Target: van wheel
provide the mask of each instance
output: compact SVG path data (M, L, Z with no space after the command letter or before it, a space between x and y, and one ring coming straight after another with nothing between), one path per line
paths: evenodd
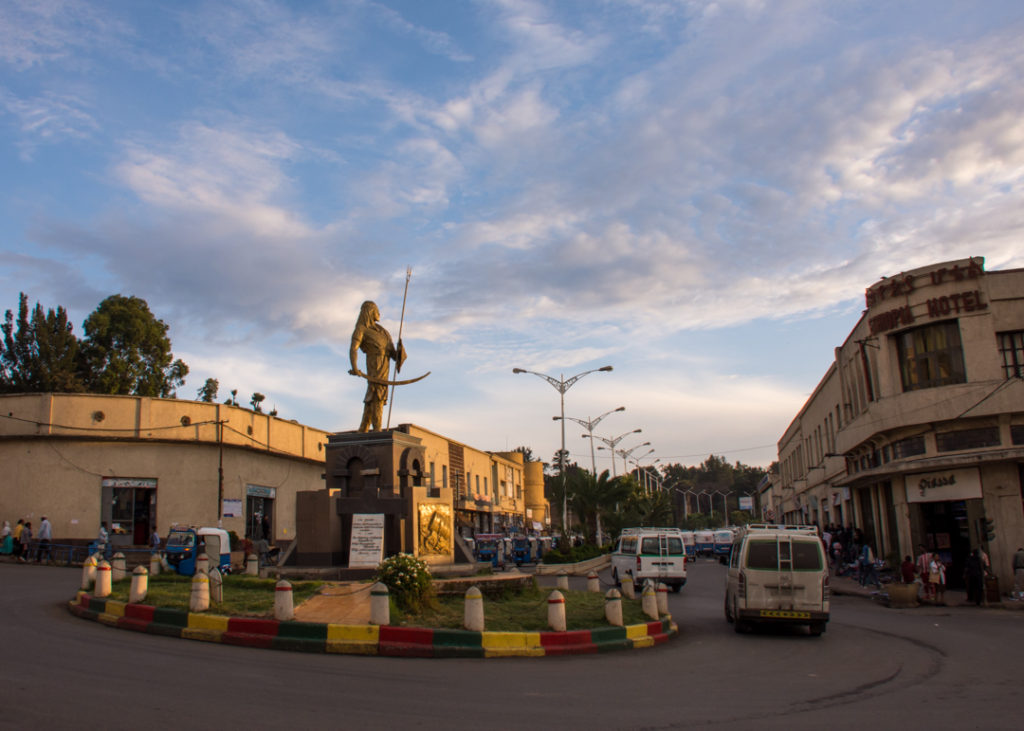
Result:
M809 631L811 636L819 637L825 632L826 628L826 624L823 622L817 622L809 624Z

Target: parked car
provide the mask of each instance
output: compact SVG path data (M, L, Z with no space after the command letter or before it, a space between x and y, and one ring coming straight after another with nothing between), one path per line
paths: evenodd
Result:
M724 611L726 620L733 623L737 632L745 632L755 624L807 624L812 635L820 635L825 631L830 614L830 598L829 575L821 541L816 526L751 524L740 532L730 554L726 584Z

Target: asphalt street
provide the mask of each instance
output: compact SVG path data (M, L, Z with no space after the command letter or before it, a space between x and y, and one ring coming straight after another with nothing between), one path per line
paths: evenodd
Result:
M369 728L683 728L834 729L910 727L1020 729L1019 693L1024 612L968 607L924 607L897 611L860 597L835 597L829 631L819 639L790 629L737 635L722 616L724 568L712 560L691 564L689 584L668 600L681 636L658 648L584 656L533 659L433 660L289 653L174 639L119 630L73 617L65 607L79 583L80 570L0 563L0 728L113 729L187 725L190 729Z

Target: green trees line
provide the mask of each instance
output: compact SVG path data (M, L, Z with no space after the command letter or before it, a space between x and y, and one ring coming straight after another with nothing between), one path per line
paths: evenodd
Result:
M173 356L167 325L151 312L146 301L137 297L118 294L105 298L83 323L84 338L77 338L63 306L45 309L38 303L30 310L27 295L20 292L17 314L7 309L1 329L3 337L0 346L0 393L36 393L41 392L86 393L174 398L189 372L187 364ZM210 377L198 391L197 399L208 402L216 401L219 384L218 380ZM266 396L254 392L249 403L258 412ZM237 389L225 403L238 406Z
M744 524L754 517L752 513L739 510L739 496L756 496L756 487L767 472L762 468L748 466L738 462L730 464L722 457L711 455L702 464L694 466L672 464L659 468L646 466L647 476L637 472L612 478L606 470L597 476L575 464L567 466L564 483L558 474L546 476L546 492L554 513L559 516L563 497L567 493L574 526L590 544L596 542L599 532L603 541L614 540L625 527L654 526L677 526L693 530L720 527L726 524L724 511L713 507L728 507L730 525ZM707 494L697 497L700 491L714 494L713 499Z

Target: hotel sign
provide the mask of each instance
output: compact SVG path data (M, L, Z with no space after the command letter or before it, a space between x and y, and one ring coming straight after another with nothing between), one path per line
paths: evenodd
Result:
M984 276L983 259L970 259L966 264L940 268L921 274L902 274L886 279L866 290L865 297L867 309L875 311L867 320L872 335L914 324L918 318L908 301L915 293L924 291L927 287L944 285L951 283L969 285ZM966 289L956 293L935 297L924 297L925 311L928 319L944 318L954 314L986 310L988 306L979 289Z
M905 491L908 503L940 502L957 500L978 499L983 498L979 471L975 467L966 469L953 469L933 472L910 474L906 475Z

